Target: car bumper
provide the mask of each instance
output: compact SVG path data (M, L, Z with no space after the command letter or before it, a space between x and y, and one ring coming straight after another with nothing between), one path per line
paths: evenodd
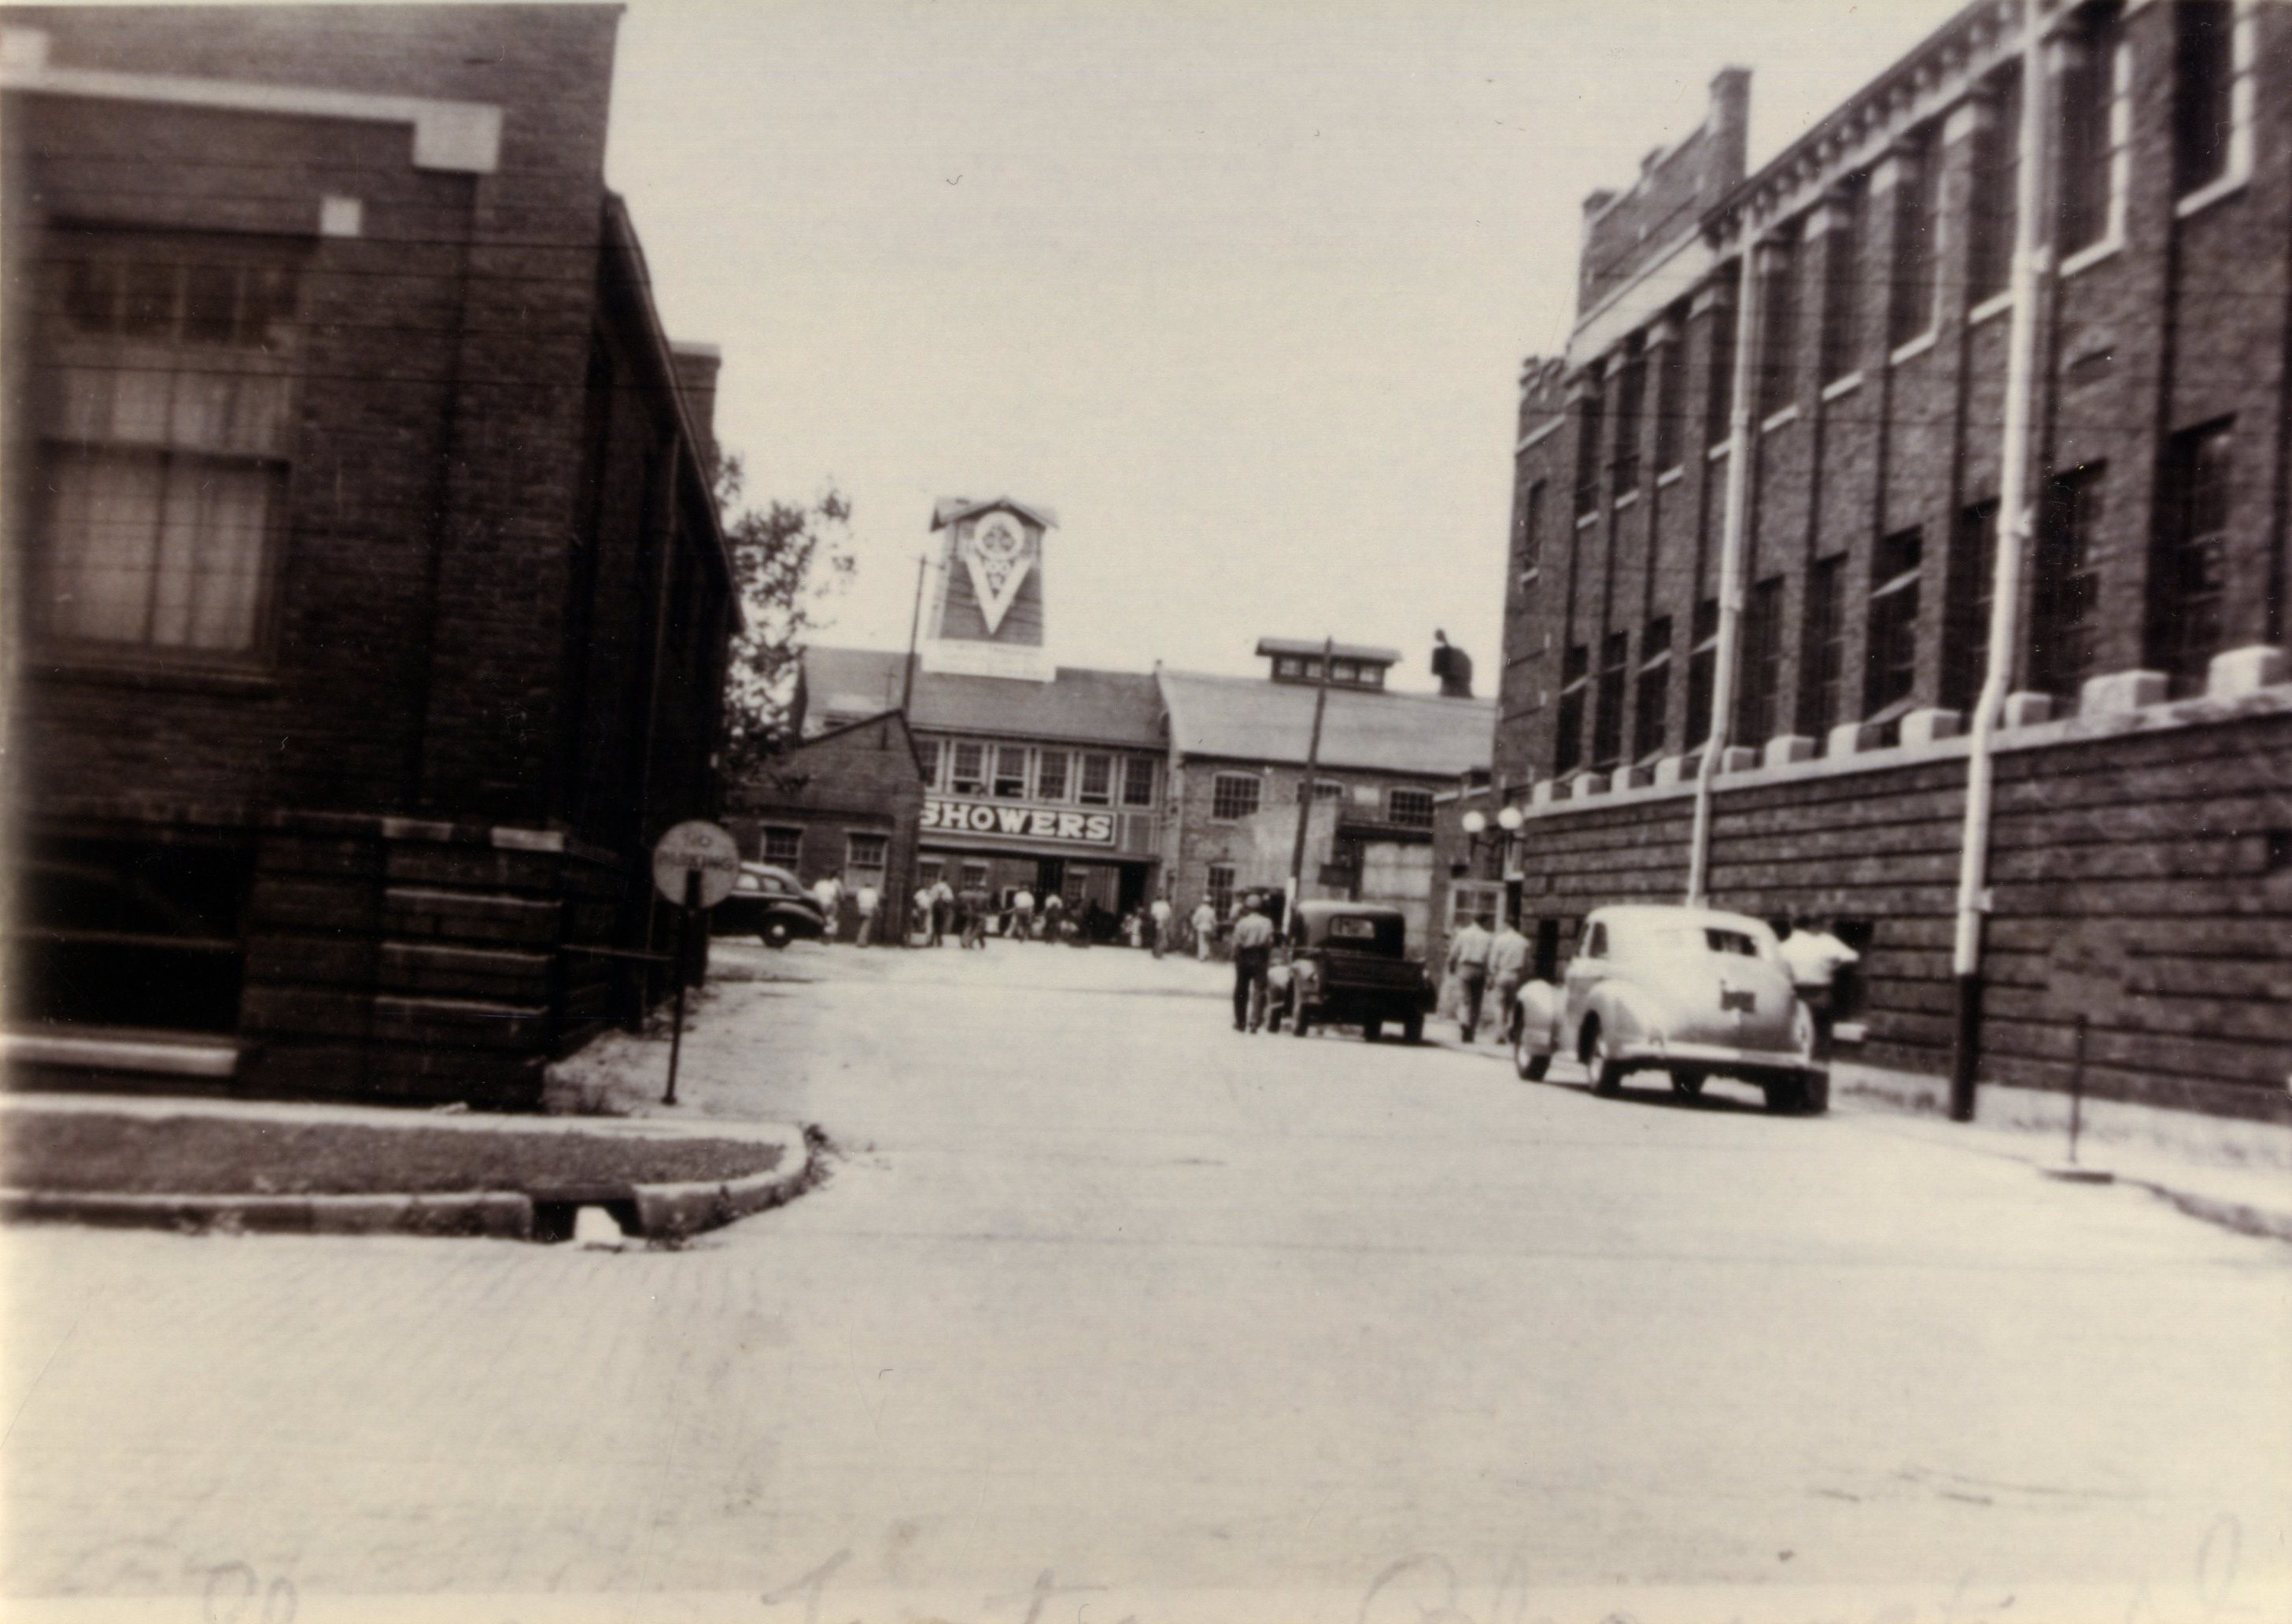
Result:
M1748 1079L1792 1080L1820 1071L1820 1067L1800 1055L1764 1050L1747 1050L1731 1046L1644 1038L1612 1050L1614 1058L1628 1065L1676 1067L1723 1073Z

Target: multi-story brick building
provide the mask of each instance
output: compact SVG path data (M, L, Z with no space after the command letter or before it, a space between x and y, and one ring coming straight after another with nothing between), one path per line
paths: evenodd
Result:
M532 1100L543 1061L608 1018L617 957L656 941L644 853L665 825L706 812L730 606L703 419L715 359L665 340L629 218L601 177L617 7L547 6L52 9L0 11L7 179L6 513L11 592L12 1063L37 1076L143 1069L243 1090L376 1100Z
M2039 4L2038 78L2025 85L2021 0L1980 0L1751 174L1743 173L1747 75L1721 74L1704 125L1647 161L1629 189L1587 198L1578 317L1564 356L1529 362L1522 379L1495 782L1453 808L1521 811L1517 835L1449 836L1450 867L1513 889L1517 909L1558 940L1599 901L1684 894L1694 869L1720 905L1836 915L1865 949L1861 1055L1928 1074L1978 1053L1986 1078L2059 1087L2086 1017L2095 1087L2240 1111L2280 1110L2292 1062L2292 689L2284 680L2288 343L2292 345L2292 9L2238 0ZM2020 589L1995 737L1996 800L1967 912L1986 911L1971 1030L1958 909L1973 713L1983 688L1998 541L2009 344L2029 334L2030 535L2008 555ZM2037 95L2031 304L2017 313L2014 271L2024 95ZM1739 540L1739 616L1722 613L1729 541ZM2119 993L2099 1007L2077 965L2099 962ZM1707 845L1697 853L1696 780L1710 765Z

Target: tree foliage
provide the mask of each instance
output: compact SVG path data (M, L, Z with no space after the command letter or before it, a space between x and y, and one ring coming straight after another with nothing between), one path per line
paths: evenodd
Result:
M785 741L800 657L811 634L820 627L822 605L849 582L854 564L847 548L851 507L849 499L830 485L808 506L772 500L761 507L743 507L744 472L739 457L727 455L719 462L715 492L731 557L736 593L745 624L734 641L726 678L724 771L733 779L773 755Z

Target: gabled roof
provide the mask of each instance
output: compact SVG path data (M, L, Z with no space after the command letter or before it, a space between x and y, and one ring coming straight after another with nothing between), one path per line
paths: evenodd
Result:
M1319 758L1321 765L1449 778L1489 763L1496 711L1492 701L1329 686ZM1309 754L1317 689L1312 685L1165 670L1158 675L1174 747L1182 755L1242 761L1303 764Z
M941 498L935 503L931 528L935 530L997 508L1008 509L1038 528L1045 529L1056 528L1058 521L1054 511L1037 505L1021 503L1005 496L978 501L958 497Z
M1322 641L1265 637L1259 641L1255 652L1260 657L1282 656L1300 656L1318 659L1323 653L1324 644ZM1387 666L1397 664L1402 658L1400 651L1384 647L1336 642L1331 650L1331 658Z
M1162 748L1162 698L1153 674L1060 667L1050 683L916 670L908 719L916 730L1031 738L1128 747ZM803 668L807 717L868 714L900 706L905 683L908 656L883 650L815 646L804 651Z

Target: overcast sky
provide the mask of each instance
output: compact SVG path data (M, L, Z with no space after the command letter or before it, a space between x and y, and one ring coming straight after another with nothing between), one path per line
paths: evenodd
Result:
M1473 652L1489 691L1497 661L1515 382L1521 359L1565 343L1583 195L1628 182L1642 154L1691 130L1719 68L1751 67L1755 166L1957 10L1957 0L1288 0L1267 5L890 0L634 0L622 25L608 173L638 222L669 331L723 347L719 439L747 459L752 493L802 500L832 481L853 499L857 577L826 640L901 648L933 498L1008 494L1057 511L1045 572L1053 650L1066 664L1250 671L1258 636L1337 637L1400 647L1416 687L1436 626Z

